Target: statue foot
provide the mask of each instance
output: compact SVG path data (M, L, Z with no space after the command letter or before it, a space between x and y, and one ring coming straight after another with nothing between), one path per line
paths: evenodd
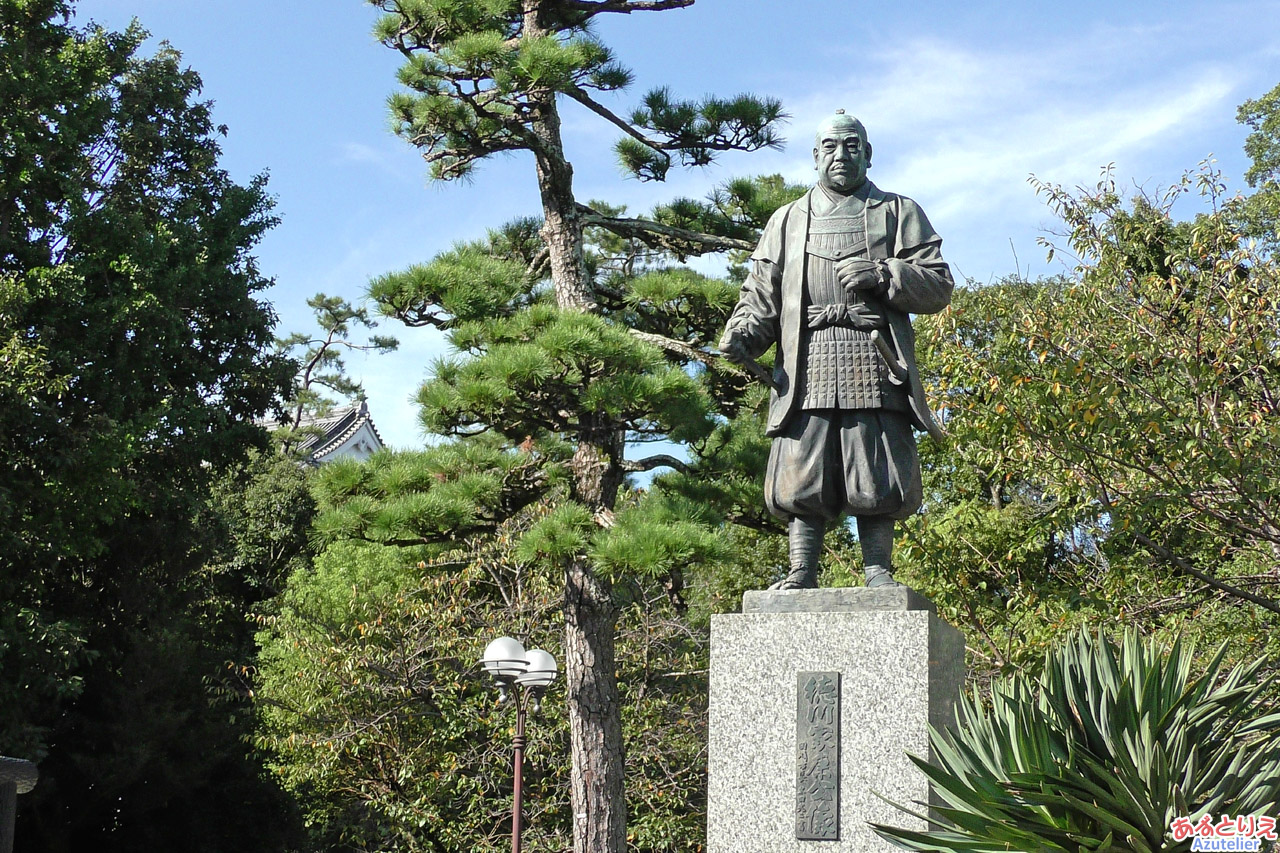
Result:
M768 587L768 591L780 591L806 589L817 589L816 572L805 568L795 568L786 577Z
M890 570L881 566L871 566L866 568L865 572L866 580L866 586L869 588L889 586L904 586L895 580Z

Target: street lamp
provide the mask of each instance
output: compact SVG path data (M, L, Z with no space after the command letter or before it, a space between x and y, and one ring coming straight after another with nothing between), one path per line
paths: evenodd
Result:
M516 732L513 739L514 791L512 814L512 853L521 853L522 809L522 770L525 741L525 723L527 710L538 712L544 691L556 679L557 663L552 655L540 649L525 650L520 642L510 637L498 637L486 647L482 661L483 666L499 689L499 706L514 702L517 714Z

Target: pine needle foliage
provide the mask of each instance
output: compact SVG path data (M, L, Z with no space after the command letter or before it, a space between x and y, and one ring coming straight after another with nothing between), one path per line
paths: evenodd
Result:
M344 352L387 353L398 349L398 342L394 337L372 334L362 342L351 338L358 328L373 329L377 324L365 306L356 307L344 299L320 293L307 300L307 305L313 310L320 332L296 332L275 340L276 352L295 361L297 369L289 395L292 405L291 417L277 433L286 453L310 434L320 435L323 431L314 426L302 427L304 415L324 417L330 414L337 401L325 393L329 392L350 400L364 399L364 387L346 372Z
M432 263L415 265L406 270L378 277L370 284L370 296L382 306L383 311L410 326L428 325L448 329L460 322L477 322L528 307L535 299L525 275L525 267L517 260L492 253L482 244L460 246L437 257Z
M776 124L784 117L779 101L742 95L727 99L678 100L665 86L650 91L629 117L615 114L593 96L629 87L634 76L592 32L592 19L599 14L677 8L693 1L661 2L560 3L547 0L516 2L403 2L399 0L369 0L387 13L374 29L376 38L407 57L398 79L408 91L393 95L389 102L396 131L424 151L435 178L452 179L467 175L478 161L495 152L536 149L538 108L549 94L562 94L585 104L626 133L616 146L620 161L629 173L644 180L664 180L673 160L684 166L710 164L718 152L781 146Z
M988 705L977 692L961 697L956 728L930 731L933 763L914 757L939 801L934 830L923 832L877 825L877 832L903 849L925 851L1000 851L1013 850L1159 853L1190 849L1191 839L1173 841L1173 819L1273 814L1280 801L1280 713L1276 710L1273 678L1261 677L1263 658L1223 673L1225 647L1211 658L1203 674L1193 675L1194 648L1177 640L1168 649L1129 630L1118 642L1083 631L1046 656L1042 672L1036 679L1017 674L994 682Z
M341 460L325 465L316 475L320 514L313 528L313 536L322 546L345 538L407 547L438 546L495 530L500 523L541 497L558 482L555 458L508 450L487 441L451 443L419 453L377 453L366 462Z
M737 297L734 283L665 264L642 246L605 239L591 249L602 299L597 314L558 308L545 281L534 278L514 255L537 256L541 241L526 221L490 233L487 240L455 247L427 263L378 278L370 288L384 313L442 329L454 352L436 361L418 395L423 430L454 439L418 454L387 454L363 464L336 462L317 473L322 512L315 535L324 542L356 538L386 543L436 545L487 532L532 501L561 496L571 477L572 437L586 430L603 430L613 437L617 474L676 465L689 484L656 492L650 502L622 508L602 527L591 505L571 501L532 527L521 553L526 559L560 560L588 554L606 577L623 578L630 572L657 579L722 553L706 527L725 518L679 497L679 490L710 478L740 477L733 487L748 491L741 503L760 504L753 469L729 470L759 462L764 437L756 429L726 420L725 412L753 415L765 400L737 369L715 358L707 343L719 332ZM692 462L662 453L630 462L625 454L656 439L683 444L692 451ZM752 452L744 456L721 451L735 428L749 437ZM724 481L706 494L721 495Z

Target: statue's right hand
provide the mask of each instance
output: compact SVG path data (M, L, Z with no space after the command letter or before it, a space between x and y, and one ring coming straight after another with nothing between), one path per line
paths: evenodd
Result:
M876 291L884 281L883 266L874 261L859 257L851 257L839 262L836 267L837 277L848 293L853 294L863 291Z
M746 348L746 341L733 329L727 329L720 340L718 348L727 360L740 364L751 360Z

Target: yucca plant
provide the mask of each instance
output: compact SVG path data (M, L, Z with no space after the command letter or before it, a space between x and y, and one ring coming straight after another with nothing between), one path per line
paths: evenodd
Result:
M1119 643L1084 632L1048 654L1043 672L1036 678L1016 675L995 682L989 706L974 692L959 699L956 728L930 731L935 764L911 757L929 779L935 801L928 832L874 825L879 835L902 849L922 851L1135 852L1191 850L1191 839L1175 841L1169 828L1176 817L1274 815L1280 799L1280 714L1275 711L1271 677L1259 678L1266 659L1235 667L1222 676L1225 647L1217 652L1202 675L1193 678L1193 649L1178 640L1167 650L1128 631Z

